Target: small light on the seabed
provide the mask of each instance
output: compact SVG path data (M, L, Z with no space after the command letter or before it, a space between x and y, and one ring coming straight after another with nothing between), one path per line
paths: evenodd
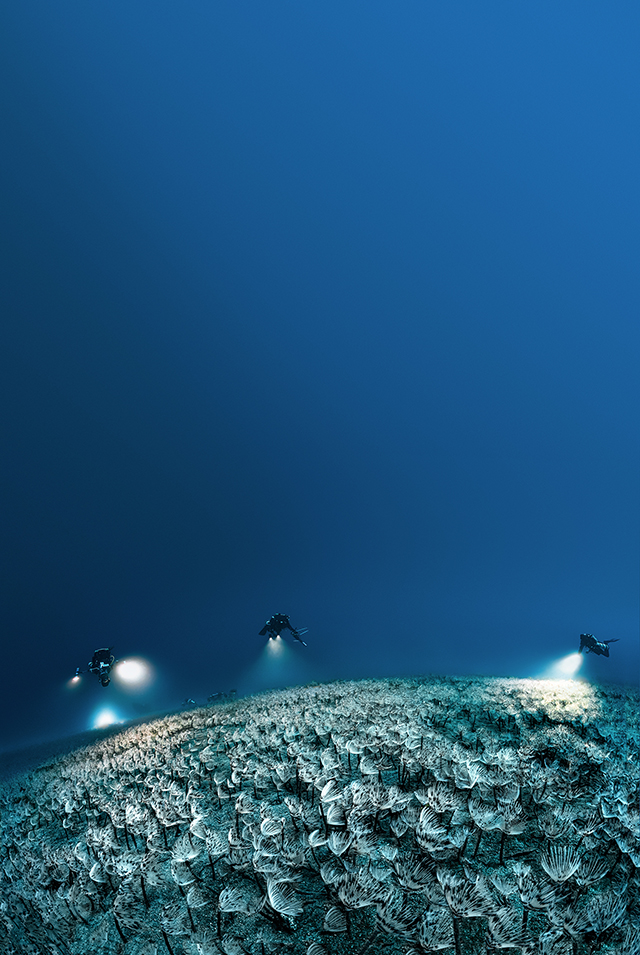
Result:
M112 709L104 708L99 710L94 719L93 724L94 729L107 727L113 724L121 722L116 713Z
M151 678L151 670L147 663L139 659L128 659L118 663L114 669L114 675L122 682L128 685L140 687L147 684Z
M583 655L578 652L574 652L563 658L557 662L556 667L559 674L569 677L576 673L580 667L583 661Z

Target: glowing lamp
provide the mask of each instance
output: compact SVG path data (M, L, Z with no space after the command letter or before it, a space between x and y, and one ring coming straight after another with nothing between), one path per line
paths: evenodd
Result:
M281 655L285 649L285 644L279 634L275 638L271 637L267 643L267 649L270 656L275 657Z
M152 672L151 668L144 660L138 659L128 659L118 662L113 671L115 676L119 682L133 689L138 689L147 685L150 681L152 677Z

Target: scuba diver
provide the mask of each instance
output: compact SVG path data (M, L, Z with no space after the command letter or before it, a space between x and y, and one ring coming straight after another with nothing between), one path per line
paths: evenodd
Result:
M308 628L302 628L296 629L291 625L288 614L277 613L271 616L266 622L263 628L259 631L259 635L263 636L268 634L270 639L274 639L280 635L282 630L286 629L290 630L294 638L304 646L308 646L301 638L302 635L308 632Z
M618 638L611 639L599 642L595 638L592 634L580 634L580 643L579 652L589 653L590 652L608 657L610 656L609 647L610 642L618 642Z
M115 661L115 656L111 653L112 647L100 648L95 650L91 661L88 665L87 671L96 675L99 679L102 686L105 687L109 685L110 681L110 673ZM79 677L82 672L81 668L77 668L75 676Z

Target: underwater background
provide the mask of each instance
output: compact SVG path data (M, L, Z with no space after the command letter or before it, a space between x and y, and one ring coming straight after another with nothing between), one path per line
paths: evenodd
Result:
M12 955L489 955L640 955L639 676L639 168L640 10L632 5L330 0L318 4L248 0L23 0L0 8L0 439L2 443L0 559L0 952ZM104 687L86 668L98 648L113 648L112 682ZM266 618L287 613L303 637L261 634ZM608 653L578 652L580 634L592 634Z
M613 641L610 659L586 655L578 675L589 681L638 682L638 140L637 110L639 12L632 6L446 3L146 2L23 1L0 10L0 82L3 250L0 350L2 457L0 752L84 732L105 721L137 718L235 689L239 694L314 681L429 674L540 677L577 649L581 631ZM69 680L100 646L150 667L145 689ZM259 628L276 611L309 628L306 649L290 641L277 661L268 656Z
M638 685L638 125L638 10L587 4L378 3L96 2L27 0L0 10L0 67L2 239L0 358L2 469L0 743L2 753L199 703L286 686L399 677L556 678L583 631L613 641L610 658L586 654L574 679L588 685ZM147 667L144 687L70 677L104 646ZM278 648L257 633L275 611L308 628L307 648L285 637Z

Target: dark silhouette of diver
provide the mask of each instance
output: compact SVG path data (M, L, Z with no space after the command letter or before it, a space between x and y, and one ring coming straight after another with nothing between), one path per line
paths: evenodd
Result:
M109 686L110 680L110 675L111 669L115 662L115 656L111 653L112 647L100 648L95 650L91 661L88 666L88 671L98 676L103 687Z
M277 613L271 616L266 622L263 628L259 631L259 635L263 636L268 634L270 639L274 639L280 635L283 630L287 629L291 631L293 637L304 646L308 646L300 637L306 633L308 628L302 628L296 629L291 625L288 614Z
M579 652L589 653L589 652L608 657L610 656L609 647L610 642L618 642L618 638L598 642L592 634L580 634L580 643Z

